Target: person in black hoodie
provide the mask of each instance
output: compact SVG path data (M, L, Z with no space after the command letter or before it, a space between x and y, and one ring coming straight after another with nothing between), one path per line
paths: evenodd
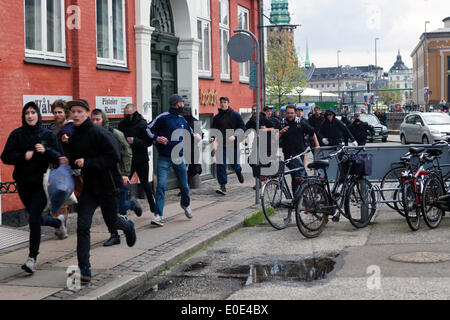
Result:
M355 113L354 117L354 121L349 127L349 129L352 134L355 138L359 146L360 145L366 145L367 136L369 135L369 132L372 136L376 135L373 127L367 123L360 120L360 115Z
M119 124L118 129L123 132L128 142L131 146L133 154L131 172L129 178L131 179L136 171L141 185L145 191L151 212L155 213L155 201L154 199L152 183L149 182L149 163L148 148L153 145L153 141L149 139L146 132L147 126L147 122L137 110L133 104L128 104L124 109L124 119Z
M2 161L6 164L15 166L13 174L13 177L17 184L19 196L29 214L30 240L29 256L22 269L29 273L33 273L36 269L36 259L39 252L41 233L41 225L54 227L57 231L57 234L60 238L66 232L64 215L61 215L56 219L42 213L47 203L46 197L43 186L43 177L50 164L59 165L61 156L59 152L56 137L50 130L46 129L41 126L42 121L40 112L38 106L33 102L29 102L24 107L22 111L22 126L14 130L10 135L7 141L1 157Z
M357 144L353 136L349 130L344 123L336 118L336 113L332 110L327 110L324 115L325 119L321 126L319 130L322 138L321 141L324 146L333 146L338 145L348 139L352 142L352 145L357 146Z
M120 151L118 142L112 133L105 129L92 123L89 117L89 105L87 101L80 99L68 102L74 123L75 129L69 140L69 156L67 160L73 168L80 168L83 181L83 189L78 200L77 241L77 256L81 275L80 280L85 283L91 281L91 275L89 258L90 246L90 230L93 215L96 209L100 204L104 219L109 229L117 228L125 233L127 245L131 247L135 244L136 238L134 223L118 216L118 212L116 198L118 190L123 183L122 177L119 171Z

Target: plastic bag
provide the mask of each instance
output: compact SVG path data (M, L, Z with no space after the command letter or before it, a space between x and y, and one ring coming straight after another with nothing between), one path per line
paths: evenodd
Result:
M55 169L51 169L48 180L48 193L50 200L50 204L52 213L55 214L61 207L71 196L74 190L74 182L70 166L66 165L62 165Z

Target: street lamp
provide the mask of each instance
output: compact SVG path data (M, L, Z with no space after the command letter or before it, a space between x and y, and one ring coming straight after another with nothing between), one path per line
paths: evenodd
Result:
M343 52L341 50L337 50L337 62L338 72L337 76L338 82L338 98L340 95L340 68L339 57L339 53Z
M431 23L429 22L431 21L425 21L425 34L427 31L427 24Z
M379 40L381 39L377 37L376 39L375 37L375 85L374 87L375 89L378 88L377 85L378 76L377 61L377 40ZM377 108L378 111L378 101L376 102Z

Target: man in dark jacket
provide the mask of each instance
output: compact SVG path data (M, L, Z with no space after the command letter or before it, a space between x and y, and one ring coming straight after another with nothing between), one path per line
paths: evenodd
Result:
M354 121L349 127L349 129L359 146L360 145L366 145L367 136L369 135L369 131L372 136L374 136L375 132L373 127L367 123L360 120L360 115L355 113L354 117Z
M349 139L352 143L352 145L355 145L354 140L355 140L353 136L346 126L340 120L336 119L336 113L332 110L327 110L324 115L325 119L321 126L319 130L322 137L322 142L324 146L333 146L338 145L343 142L344 142L345 138Z
M131 147L133 153L131 171L129 178L131 178L136 171L141 185L145 191L151 212L155 212L155 204L152 185L149 181L149 163L148 148L154 144L152 140L148 139L146 132L147 124L146 120L138 112L136 108L133 104L128 104L124 109L124 119L120 122L118 127L120 131L122 131Z
M225 97L220 97L220 105L219 112L213 119L211 128L219 130L222 135L222 139L217 139L213 136L210 140L211 143L216 143L218 148L222 153L217 160L217 176L220 187L216 192L223 195L226 195L227 174L226 170L227 164L227 140L228 140L234 143L233 154L233 161L231 165L237 176L240 183L244 182L241 165L238 162L239 155L238 144L238 139L244 136L245 129L245 124L240 114L231 108L229 98ZM233 134L227 136L227 131L233 131ZM239 133L235 133L234 131L240 129L243 131Z
M182 115L184 104L184 100L181 96L174 94L169 98L170 110L157 116L148 126L146 131L149 138L155 141L158 150L157 173L156 206L155 217L150 224L161 227L164 225L163 218L163 212L165 201L165 195L167 178L170 168L172 167L177 178L181 192L181 207L184 211L187 218L192 220L192 210L190 206L190 191L188 182L186 165L184 159L184 145L191 141L184 141L183 135L177 140L171 139L174 132L178 130L186 130L190 137L194 137L198 140L201 140L201 135L195 134Z
M89 117L89 104L84 100L68 101L75 127L75 131L69 139L69 162L73 168L80 168L83 181L83 189L78 201L77 240L77 253L82 282L90 282L91 274L89 258L90 246L90 230L93 215L96 209L100 205L107 225L111 230L115 227L125 233L128 246L133 246L136 240L136 236L133 222L118 216L116 197L118 190L123 182L118 168L120 157L119 144L112 133L99 126L94 126Z

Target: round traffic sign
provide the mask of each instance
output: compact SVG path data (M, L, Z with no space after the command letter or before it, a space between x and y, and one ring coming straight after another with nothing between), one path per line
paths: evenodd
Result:
M253 40L247 35L243 33L238 33L231 38L228 43L227 49L228 53L232 59L240 63L246 62L251 59L254 54L256 46Z

